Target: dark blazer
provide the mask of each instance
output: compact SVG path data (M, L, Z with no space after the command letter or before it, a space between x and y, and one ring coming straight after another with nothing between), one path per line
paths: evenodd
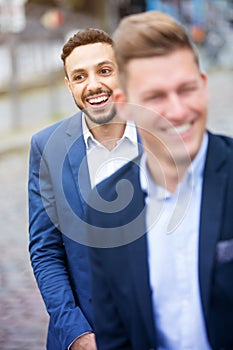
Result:
M90 198L90 204L87 208L87 219L90 224L88 231L89 239L92 246L89 250L91 263L93 281L93 303L96 326L95 330L99 350L143 350L156 349L156 334L153 316L151 294L147 256L147 245L144 210L145 206L145 193L140 189L138 159L126 165L110 178L101 183L97 188L100 194L108 204L108 214L93 208L98 208L98 199L94 190ZM199 256L199 274L201 301L209 343L214 350L233 350L233 344L233 201L233 140L226 137L209 134L209 142L204 173L200 223ZM115 202L126 193L130 182L133 187L133 195L129 205L116 207ZM107 240L108 232L112 236L108 242L113 248L101 248L101 244ZM95 236L98 227L104 228L98 233L104 235L102 240ZM113 239L114 234L120 236L119 241ZM114 206L111 214L111 201ZM126 197L120 201L126 202ZM128 180L118 182L123 179ZM115 232L112 228L117 228Z
M83 224L82 220L85 206L85 195L91 190L86 159L86 150L82 133L81 112L50 127L33 136L31 144L29 178L29 209L30 251L31 261L36 279L50 317L47 344L47 350L65 350L76 337L85 332L93 331L93 316L91 298L90 270L87 251L83 234Z

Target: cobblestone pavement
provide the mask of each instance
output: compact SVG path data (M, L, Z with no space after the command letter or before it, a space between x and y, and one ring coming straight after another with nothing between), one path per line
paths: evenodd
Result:
M0 222L1 228L0 243L1 247L0 264L0 350L41 350L45 349L45 343L47 323L47 315L43 303L36 286L29 262L26 203L26 197L28 153L24 152L7 154L0 157L0 186L1 190L0 203Z
M47 323L48 318L34 279L29 261L28 246L27 211L27 191L28 151L25 150L17 153L13 152L0 154L0 187L1 191L0 200L0 225L1 229L0 242L1 249L0 260L0 350L45 350L45 343ZM222 132L233 136L232 107L233 75L233 71L226 71L224 72L216 72L209 76L210 94L211 101L210 106L210 114L209 125L211 130L218 132Z

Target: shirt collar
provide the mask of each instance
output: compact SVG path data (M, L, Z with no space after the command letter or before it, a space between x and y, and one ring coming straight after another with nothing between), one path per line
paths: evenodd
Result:
M203 176L204 167L205 163L208 145L208 136L207 131L204 135L202 143L200 148L196 156L190 165L187 170L187 179L190 184L195 187L196 180L195 182L195 180Z
M195 187L196 181L197 179L202 177L203 175L204 168L206 157L208 145L208 136L207 131L204 135L202 143L200 148L196 156L188 168L185 178L187 179L189 185ZM151 192L151 190L156 189L156 198L165 198L171 195L166 189L159 186L148 186L154 182L149 172L146 161L146 153L144 152L141 159L140 166L140 179L141 187L144 192L148 194L149 187ZM150 193L153 197L154 193Z
M95 145L99 145L100 143L95 139L93 135L90 131L87 125L84 113L82 113L82 128L84 140L87 149L89 149ZM121 143L123 140L127 139L131 141L131 142L135 144L138 142L137 137L137 133L136 128L134 122L130 121L128 121L125 128L124 133L121 139L119 140L118 140L117 144Z
M82 115L82 128L84 140L86 148L88 149L90 145L90 142L97 142L94 138L87 125L86 120L83 112Z

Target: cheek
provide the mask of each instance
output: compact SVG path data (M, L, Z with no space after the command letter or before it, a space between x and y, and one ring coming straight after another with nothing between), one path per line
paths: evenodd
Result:
M107 84L108 85L109 85L112 90L119 88L119 81L117 77L118 76L112 76L109 80Z
M200 117L202 117L202 118L204 122L207 118L208 106L208 102L206 98L204 97L202 97L195 101L194 106L195 110L196 110Z
M195 95L193 97L191 101L192 105L195 108L202 110L206 110L208 103L208 95L206 91L207 90L202 89Z
M72 91L73 95L77 101L81 101L83 93L82 88L78 86L76 86Z

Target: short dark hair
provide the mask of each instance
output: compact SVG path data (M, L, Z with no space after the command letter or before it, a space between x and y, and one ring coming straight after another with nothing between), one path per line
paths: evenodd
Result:
M79 31L75 34L67 41L63 47L62 51L61 58L65 66L66 59L71 53L75 48L80 46L85 45L97 43L106 43L112 46L113 46L113 41L109 35L104 31L100 29L91 28L87 28Z

